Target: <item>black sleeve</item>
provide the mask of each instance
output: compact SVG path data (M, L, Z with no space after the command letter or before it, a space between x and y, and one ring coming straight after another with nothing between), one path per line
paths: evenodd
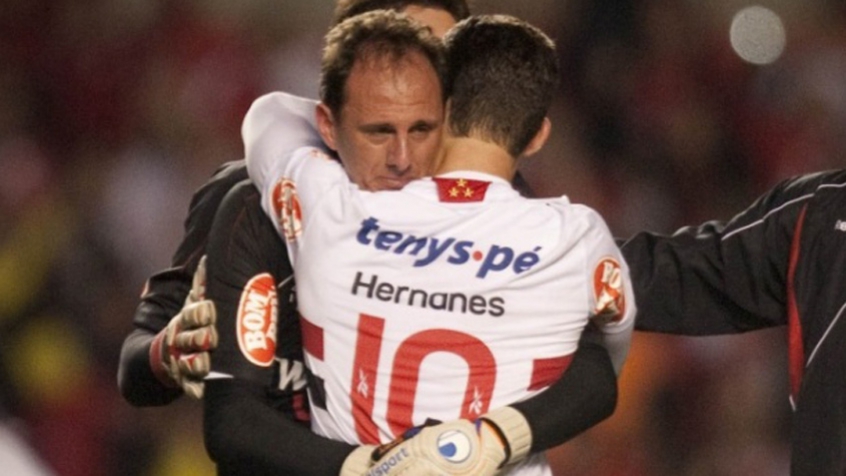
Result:
M181 389L167 387L155 377L150 369L148 355L151 342L156 335L182 307L190 288L193 275L200 258L204 254L207 238L215 212L224 196L233 185L247 178L246 168L242 160L225 164L214 175L212 179L197 191L192 199L188 216L185 223L185 235L173 258L171 267L154 275L148 280L133 320L134 329L124 341L121 351L118 373L118 385L122 395L129 403L138 406L152 406L168 404L182 394Z
M565 442L590 428L612 415L617 404L617 379L613 369L613 365L606 349L601 345L585 337L580 341L579 346L570 365L560 379L544 391L527 400L510 405L521 412L527 420L532 431L532 452L544 451Z
M798 218L805 203L826 175L814 174L787 180L779 184L727 223L709 222L699 226L682 228L670 236L644 232L636 235L621 245L622 252L630 267L638 309L635 330L685 335L717 335L743 332L786 324L786 279L791 244Z
M334 475L338 474L345 458L355 447L339 441L334 441L312 433L307 426L297 423L273 408L274 400L268 396L265 388L240 380L221 380L207 380L204 401L204 433L207 450L217 464L218 475L223 476Z
M215 302L218 318L219 346L212 354L212 372L206 382L204 405L204 435L207 449L222 475L338 474L343 461L355 446L316 436L303 424L306 380L299 323L293 296L292 271L284 244L279 237L272 222L260 207L260 194L250 182L246 181L238 185L226 196L214 221L207 250L207 297Z
M166 405L183 394L181 389L167 386L158 380L151 369L149 358L149 351L151 342L157 333L150 330L139 328L135 328L124 340L121 351L118 373L118 385L121 393L125 400L131 404L140 407Z

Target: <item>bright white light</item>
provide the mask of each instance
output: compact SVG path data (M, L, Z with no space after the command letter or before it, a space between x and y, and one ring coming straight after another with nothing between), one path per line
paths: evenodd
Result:
M786 41L785 29L779 16L770 9L760 6L749 6L737 12L733 18L730 30L730 39L733 49L743 60L755 64L762 65L771 63L778 59L784 49Z

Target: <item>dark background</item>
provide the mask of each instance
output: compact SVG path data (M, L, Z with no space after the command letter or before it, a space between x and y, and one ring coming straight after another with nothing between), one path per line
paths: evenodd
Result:
M334 5L330 0L1 0L0 5L0 396L5 428L20 431L57 475L183 476L213 474L201 443L200 403L184 400L164 409L135 409L120 399L115 379L120 346L147 275L166 266L180 238L191 194L222 162L241 158L240 121L252 99L277 89L315 97L320 48ZM540 195L565 195L600 210L617 237L645 229L665 232L709 219L727 219L776 182L797 173L844 166L846 118L846 8L843 1L762 1L781 17L788 37L783 53L774 63L758 65L742 61L729 42L732 17L747 4L739 1L647 0L480 0L473 3L476 13L505 12L533 21L558 41L564 77L553 113L553 141L521 170ZM637 333L622 380L621 402L614 417L571 443L550 453L557 474L594 476L651 475L787 475L789 417L784 329L737 336L693 339Z

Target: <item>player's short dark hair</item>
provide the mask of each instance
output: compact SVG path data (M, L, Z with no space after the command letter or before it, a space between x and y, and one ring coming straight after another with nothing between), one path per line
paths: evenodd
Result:
M539 29L519 19L504 15L485 15L472 17L459 23L448 32L444 39L447 50L447 81L451 102L448 126L452 134L459 137L472 135L497 143L516 157L523 152L539 129L550 107L559 80L559 67L554 42Z
M353 16L375 10L382 9L400 11L410 6L441 9L451 14L457 22L470 16L470 9L466 0L339 0L336 6L332 24L335 25Z
M333 27L326 36L326 45L323 53L319 91L320 100L338 117L346 99L346 84L355 62L386 59L396 63L403 61L412 53L420 53L431 63L440 81L442 94L445 94L444 80L445 76L445 55L443 43L426 28L406 15L388 10L377 10L352 17Z

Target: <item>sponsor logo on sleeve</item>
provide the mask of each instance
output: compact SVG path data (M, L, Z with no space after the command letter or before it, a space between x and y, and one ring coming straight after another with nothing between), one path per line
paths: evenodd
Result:
M272 191L271 203L275 219L282 235L288 241L293 241L302 233L302 211L297 192L295 183L287 178L282 178L277 182Z
M276 349L277 331L277 295L274 281L270 273L263 273L253 277L247 284L242 293L238 309L236 321L236 329L239 348L247 360L256 365L264 367L268 367L273 363Z
M614 321L619 321L625 313L625 294L623 289L622 274L621 268L619 262L612 258L603 258L595 267L593 275L593 285L596 302L594 312L595 319L600 323L606 323Z

